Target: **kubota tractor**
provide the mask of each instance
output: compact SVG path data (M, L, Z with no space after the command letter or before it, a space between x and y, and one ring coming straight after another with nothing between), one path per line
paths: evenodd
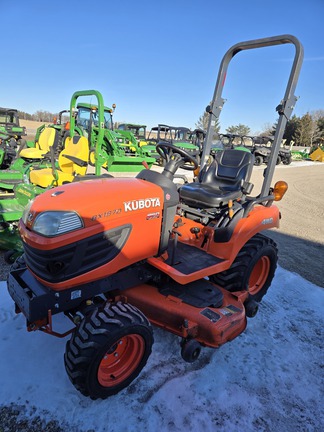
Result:
M200 172L195 182L185 184L178 188L172 180L179 166L191 170L197 167L197 160L184 150L167 143L160 143L156 148L167 161L162 173L144 169L134 178L105 178L67 184L44 192L27 207L19 227L24 247L24 256L17 259L8 276L8 290L16 305L16 311L26 315L28 330L40 330L56 336L72 335L66 346L64 360L68 377L80 392L92 398L105 398L118 392L134 380L145 365L151 352L153 340L152 324L173 333L181 338L181 354L185 361L192 362L197 359L203 346L218 347L239 335L246 328L247 318L256 315L258 304L270 286L277 264L277 246L262 231L279 225L280 214L273 202L282 198L287 186L283 181L271 186L277 155L285 126L296 100L294 93L304 53L299 42L294 36L285 35L239 43L230 48L223 58L212 103ZM254 158L250 152L228 149L218 152L212 162L209 156L213 131L211 126L214 116L218 118L223 101L221 97L225 74L231 58L239 51L288 43L294 44L296 53L286 92L281 106L271 159L267 167L261 192L256 198L251 195L253 186L250 180ZM60 312L69 317L73 326L62 335L53 328L52 317Z

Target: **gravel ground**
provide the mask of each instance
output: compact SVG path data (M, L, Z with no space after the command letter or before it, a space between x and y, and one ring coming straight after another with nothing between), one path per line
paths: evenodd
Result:
M273 181L284 180L288 183L288 190L282 201L277 203L282 216L279 229L272 230L265 233L277 242L279 249L279 265L288 270L299 274L304 278L319 286L324 287L324 208L324 189L323 185L324 173L324 163L314 163L304 166L302 162L293 162L293 165L277 167ZM261 186L263 170L259 166L259 170L254 170L252 181L255 185L256 190Z
M282 201L277 204L282 214L281 226L279 230L268 231L267 234L277 242L279 247L279 265L287 270L298 273L304 278L319 286L324 287L323 273L324 239L324 189L323 185L324 171L324 164L303 165L303 163L294 162L291 166L278 166L274 176L275 181L281 179L287 181L289 185L288 192ZM73 431L68 425L63 425L58 421L45 422L40 416L30 419L25 417L23 413L30 412L33 408L23 405L0 406L0 432L14 432L18 431L29 432L52 432ZM263 167L259 167L254 170L252 181L255 185L254 194L258 191L262 181ZM6 264L3 258L3 253L0 253L0 280L6 280L10 265Z
M21 413L25 411L25 407L13 405L0 407L0 432L19 432L17 431L26 432L64 432L69 429L62 429L59 425L58 421L52 421L46 422L38 416L32 419L26 418Z

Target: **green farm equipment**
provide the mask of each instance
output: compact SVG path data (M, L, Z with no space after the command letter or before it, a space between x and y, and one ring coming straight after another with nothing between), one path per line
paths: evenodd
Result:
M22 253L21 242L18 233L18 222L22 215L24 210L35 197L50 188L67 183L87 178L86 173L88 167L89 153L89 148L88 141L85 137L78 135L66 137L64 149L60 152L57 162L55 159L53 146L51 152L51 165L46 168L31 167L25 182L21 182L14 187L14 197L0 200L0 249L7 250L5 257L6 261L11 262Z
M169 143L175 146L175 147L185 151L191 156L197 160L199 165L200 149L198 144L191 142L191 129L184 127L179 127L169 126L168 135L167 133L166 141L171 142Z
M189 139L189 141L197 147L199 148L200 152L201 154L203 150L204 141L206 136L206 131L200 128L196 128L190 132Z
M27 145L26 140L22 137L26 136L26 128L20 125L18 113L17 109L0 108L0 169L7 169L11 165L12 161L16 158L19 151Z
M224 148L231 149L233 149L245 151L251 151L251 150L246 144L246 139L247 137L242 135L236 134L220 134L219 136Z
M37 140L35 140L35 147L24 148L18 151L16 155L12 158L10 166L6 169L0 171L0 193L1 197L8 197L13 195L15 186L20 183L28 180L28 173L32 167L41 168L51 166L50 155L49 151L51 146L56 147L59 145L59 134L55 129L49 126L50 127L43 128L39 135Z
M26 136L26 128L20 125L18 110L14 109L0 107L0 129L2 129L12 136L14 136L16 140L21 140L23 136Z
M129 123L118 124L118 132L123 131L127 131L131 132L139 143L140 147L144 146L142 145L147 145L146 134L146 125L133 124Z
M5 128L0 127L0 170L7 169L11 165L12 161L16 158L19 151L19 147L17 142L15 138L4 129Z
M62 122L62 115L70 111L63 110L59 114L59 119L57 123L47 125L43 124L36 130L35 140L26 146L21 143L18 150L10 150L8 143L4 151L5 160L10 161L2 168L7 168L0 171L0 194L2 198L6 197L10 197L14 195L14 189L17 184L28 181L29 171L33 168L42 168L51 167L50 148L53 146L55 158L59 155L60 151L64 148L65 139L69 134L69 122ZM81 129L76 127L75 132L81 135ZM11 145L16 143L11 140ZM0 153L0 161L1 159L1 151Z
M199 162L200 154L201 152L199 144L196 141L196 136L194 142L192 134L191 129L184 127L176 127L163 124L158 124L158 126L152 128L149 134L148 138L149 144L154 145L161 143L168 143L179 149L187 151L190 156L191 156ZM159 155L158 161L160 165L165 165L166 160Z
M217 139L212 141L210 151L210 157L215 158L218 152L227 149L232 149L239 150L247 152L251 152L252 147L247 145L245 139L246 137L242 135L230 134L217 134ZM209 105L206 109L207 113L210 108Z
M64 146L56 158L54 144L47 149L49 157L46 165L41 166L29 163L28 170L24 172L24 183L20 177L15 185L12 197L8 195L0 201L0 249L7 250L5 257L9 263L22 253L21 242L18 233L18 223L26 206L38 195L50 188L72 182L91 179L100 175L102 166L111 170L133 171L146 163L152 165L155 159L136 156L127 157L124 148L127 144L124 137L112 129L112 116L113 108L104 107L102 96L97 90L75 92L72 97L69 113L69 121L60 125L51 125L40 132L39 137L40 142L42 134L46 133L52 137L60 135L64 138ZM97 105L81 102L77 103L78 98L87 96L97 97ZM91 158L95 169L95 174L86 174ZM33 152L35 148L25 149L25 154L29 150ZM110 174L103 174L104 177ZM22 157L18 160L23 161Z
M113 130L112 112L114 108L108 108L104 106L102 95L96 90L75 92L72 97L70 109L71 113L78 112L76 116L71 115L70 121L72 130L76 125L82 128L86 133L89 141L90 151L90 164L94 166L96 175L100 174L103 167L109 172L138 172L144 167L150 168L156 160L154 158L146 156L141 149L132 133L129 131ZM76 106L78 96L95 95L97 99L97 105L80 103Z
M118 125L118 132L122 134L127 139L135 144L132 149L135 151L136 147L139 146L141 150L140 150L146 157L150 157L155 159L155 161L159 160L160 156L156 150L156 144L149 141L146 136L146 125L141 125L135 124L126 123Z

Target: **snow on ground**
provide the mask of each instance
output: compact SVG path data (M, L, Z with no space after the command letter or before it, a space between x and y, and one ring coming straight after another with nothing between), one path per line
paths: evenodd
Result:
M156 328L153 352L141 374L130 386L117 395L103 401L93 401L78 393L68 379L64 369L63 358L66 339L62 340L38 332L26 333L23 315L14 315L13 305L4 282L0 283L0 405L13 403L25 406L25 414L28 418L39 414L47 419L55 418L64 424L66 430L78 432L91 429L97 432L110 431L224 431L283 431L288 432L324 430L323 379L323 329L324 291L300 277L279 267L272 285L255 318L249 320L247 330L233 341L216 350L205 348L196 363L189 364L180 359L179 338Z

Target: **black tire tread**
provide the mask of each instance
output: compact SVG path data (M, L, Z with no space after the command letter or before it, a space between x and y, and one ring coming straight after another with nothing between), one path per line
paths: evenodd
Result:
M263 292L261 296L254 296L256 301L260 301L270 285L277 265L277 252L278 252L276 243L271 239L261 234L256 234L243 246L229 269L211 276L212 281L231 292L246 290L248 286L242 286L247 269L253 257L260 251L268 247L272 248L275 253L276 258L273 264L273 268L268 280L265 284L262 290Z
M65 366L68 377L73 384L83 395L88 396L90 395L92 399L98 398L89 394L86 383L88 367L98 349L102 346L106 339L118 329L132 325L146 326L152 334L152 329L150 323L146 318L138 309L131 305L118 302L113 304L107 303L104 308L95 308L91 314L82 320L80 325L75 331L71 338L67 343L64 358ZM113 394L117 393L120 390L110 393Z

